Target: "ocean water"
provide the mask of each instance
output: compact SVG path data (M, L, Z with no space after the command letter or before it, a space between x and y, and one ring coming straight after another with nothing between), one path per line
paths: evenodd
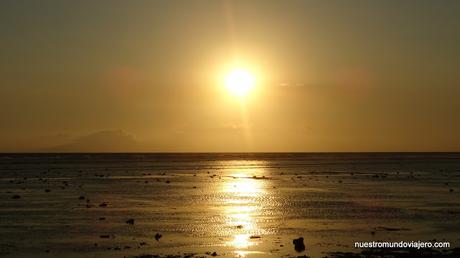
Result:
M299 254L322 258L330 252L343 251L359 252L354 246L354 241L449 241L454 248L460 243L460 153L254 153L244 154L232 153L204 154L0 154L0 257L132 257L144 254L181 255L188 253L207 256L214 252L221 257L295 257ZM294 250L292 239L304 237L306 250L301 252Z

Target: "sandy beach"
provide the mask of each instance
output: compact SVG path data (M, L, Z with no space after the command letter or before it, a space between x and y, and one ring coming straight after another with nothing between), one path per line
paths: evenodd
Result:
M452 248L457 247L460 240L460 154L421 154L35 154L1 155L0 232L0 253L2 257L139 257L146 255L189 257L295 257L299 256L320 257L330 256L335 252L362 252L360 248L354 248L354 241L449 241ZM304 238L305 250L296 251L292 239Z

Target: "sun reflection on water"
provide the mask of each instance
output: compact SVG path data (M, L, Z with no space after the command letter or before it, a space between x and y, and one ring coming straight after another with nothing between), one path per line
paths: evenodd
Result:
M260 169L251 168L237 171L229 171L229 177L223 182L222 189L225 197L224 202L224 212L227 218L226 222L230 229L229 232L232 236L227 245L236 248L235 253L244 256L245 250L249 247L257 244L257 240L251 239L251 236L260 234L261 230L258 226L257 219L258 214L261 210L263 203L259 201L266 193L265 180L259 180L265 174L264 170Z

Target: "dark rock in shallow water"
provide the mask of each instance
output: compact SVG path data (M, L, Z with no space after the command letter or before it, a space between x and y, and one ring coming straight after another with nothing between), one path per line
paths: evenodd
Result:
M99 207L107 207L108 205L108 204L104 202L100 204Z
M84 200L86 198L84 196L80 196L79 199L80 200Z
M19 199L22 197L19 195L14 195L10 198L15 199Z
M128 224L133 225L135 221L134 219L130 219L125 222Z
M157 233L155 234L155 238L158 242L159 240L162 236L161 234Z
M303 237L299 237L301 238L295 239L293 241L294 247L297 252L301 252L305 250L304 238Z

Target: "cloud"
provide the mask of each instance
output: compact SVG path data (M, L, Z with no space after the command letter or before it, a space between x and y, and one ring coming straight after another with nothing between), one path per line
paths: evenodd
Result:
M74 138L72 142L54 147L49 151L64 152L127 152L140 151L143 146L140 142L136 140L134 136L127 133L121 130L103 130L105 131L100 131L83 136Z
M302 87L308 85L304 82L295 82L285 81L287 82L283 82L279 83L279 86L282 87Z

